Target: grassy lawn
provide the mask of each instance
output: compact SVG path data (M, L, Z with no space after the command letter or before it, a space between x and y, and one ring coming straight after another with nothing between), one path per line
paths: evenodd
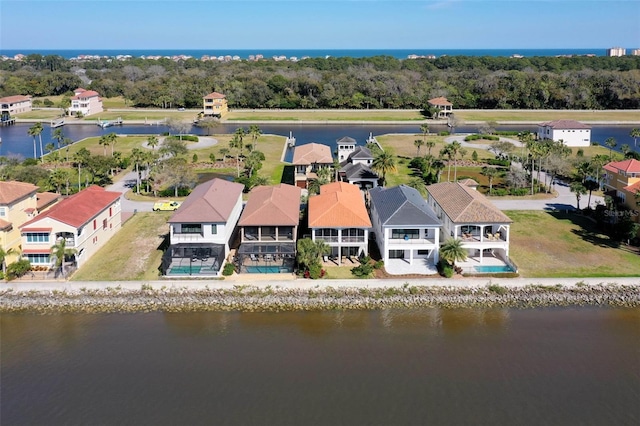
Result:
M464 121L549 121L561 119L571 119L581 121L638 121L638 112L629 110L617 111L613 110L599 111L593 111L545 110L455 110L455 116Z
M629 250L624 246L619 246L605 235L601 234L595 230L595 224L586 217L570 214L551 213L539 211L507 211L506 213L514 222L511 228L511 237L510 256L518 265L520 274L525 277L579 277L640 276L640 255Z
M116 234L85 264L73 275L72 281L122 281L153 280L158 279L162 253L161 247L169 230L166 222L173 212L149 212L147 213L139 213L130 218Z
M352 279L357 278L351 273L351 269L357 265L351 265L349 266L340 266L342 267L334 266L328 266L322 267L326 272L325 279Z
M417 121L424 120L424 116L417 110L338 110L334 111L330 110L266 110L243 110L231 111L225 115L224 120L261 121L281 120L286 121L375 121Z

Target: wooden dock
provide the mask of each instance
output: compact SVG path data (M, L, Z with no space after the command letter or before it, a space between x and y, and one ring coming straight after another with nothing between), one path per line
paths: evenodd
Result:
M51 120L50 126L52 127L50 128L56 128L64 126L65 122L64 118L59 118L57 119Z
M16 120L15 118L7 118L9 119L1 120L0 122L0 126L9 126L15 124Z
M117 126L121 126L123 125L123 121L121 117L119 117L115 120L109 121L102 121L98 118L97 125L99 126L103 128L103 129L108 127Z

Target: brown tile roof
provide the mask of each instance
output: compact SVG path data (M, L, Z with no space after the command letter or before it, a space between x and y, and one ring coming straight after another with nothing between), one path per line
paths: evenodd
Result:
M60 194L48 192L37 193L37 203L36 207L39 212L57 201L61 198Z
M458 182L463 185L471 187L480 185L479 184L479 183L473 179L469 178L465 178L467 179L459 180Z
M636 182L623 188L625 190L633 194L638 193L636 192L640 191L640 181L639 181L637 182Z
M320 195L309 197L309 227L314 228L323 227L336 228L349 227L368 228L372 226L364 201L363 197L357 186L343 182L334 182L320 187Z
M204 95L204 99L222 99L227 97L223 94L217 92L213 92L209 94L205 96Z
M443 182L427 186L427 190L430 196L442 209L452 222L457 223L510 223L513 221L496 207L480 193L473 189L456 182Z
M244 185L222 179L216 178L194 187L194 189L168 221L170 223L194 223L217 222L227 222L231 213L243 191Z
M12 223L2 219L0 219L0 231L3 231L8 229L12 227Z
M33 184L15 181L9 181L5 182L0 182L0 204L4 205L8 205L13 203L37 191L38 187Z
M122 196L120 192L107 191L103 188L94 185L55 204L48 210L40 214L33 219L20 226L21 229L31 224L39 221L47 217L74 227L78 228L84 225L118 199Z
M448 98L442 97L436 97L438 98L433 98L429 100L428 101L429 104L437 106L452 106L453 104L446 99Z
M542 123L538 126L549 127L560 130L565 129L590 129L591 127L589 126L574 120L564 119L560 119L562 120L558 120Z
M622 170L626 173L640 173L640 161L633 159L627 159L622 161L612 162L609 163L604 166L604 169L616 173L620 173Z
M18 95L12 95L14 96L9 96L0 98L0 102L3 103L10 103L23 102L31 99L31 97L30 96Z
M282 184L275 186L260 186L253 188L249 194L248 201L238 223L241 226L276 226L280 225L285 226L297 226L299 222L300 203L301 189L292 185Z
M308 165L316 163L321 164L333 164L333 159L330 146L316 143L310 143L304 145L296 146L294 150L292 165Z

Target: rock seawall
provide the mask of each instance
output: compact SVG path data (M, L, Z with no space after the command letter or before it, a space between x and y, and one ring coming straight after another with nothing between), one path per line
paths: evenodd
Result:
M155 290L144 285L138 290L129 290L116 287L103 290L51 291L22 291L6 290L0 294L0 313L35 313L44 314L67 313L158 312L233 311L293 311L436 307L441 308L507 307L522 308L560 306L587 306L640 307L640 286L603 284L592 286L543 286L537 285L509 288L496 285L474 288L412 286L380 288L271 289L248 286L237 286L231 289L201 289L175 288Z

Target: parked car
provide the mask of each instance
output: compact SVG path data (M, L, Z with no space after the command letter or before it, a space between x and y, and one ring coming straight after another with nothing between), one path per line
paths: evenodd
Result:
M166 200L162 200L157 202L155 202L153 207L153 211L174 211L178 209L182 202Z

